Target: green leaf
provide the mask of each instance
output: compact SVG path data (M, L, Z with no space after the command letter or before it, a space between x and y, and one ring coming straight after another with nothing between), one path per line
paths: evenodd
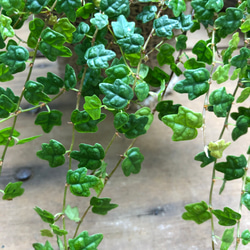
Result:
M227 161L225 162L216 163L215 165L215 169L220 172L224 173L224 180L233 180L239 178L240 178L245 174L245 170L247 163L246 159L244 155L242 155L238 157L234 156L228 156L226 157Z
M106 50L103 44L101 44L88 48L86 52L84 57L87 62L88 66L93 69L107 68L109 66L108 61L112 59L116 56L115 52L114 52L110 50Z
M109 198L102 198L92 197L90 201L90 205L94 207L92 207L92 212L98 214L102 215L106 215L108 212L109 211L119 206L116 204L112 204L110 203L111 199Z
M211 142L208 144L208 148L212 157L215 157L217 159L222 157L223 155L224 150L231 144L231 142L227 142L227 143L223 140L225 139L221 139L215 142Z
M148 122L148 117L146 116L142 116L137 118L135 114L131 114L130 113L128 122L118 129L118 130L120 133L124 133L125 135L128 139L132 139L137 137L146 133L147 131L145 128Z
M80 22L76 29L77 30L73 33L73 37L72 44L80 42L85 36L86 33L88 33L90 28L89 25L84 22Z
M196 222L197 224L201 224L211 218L211 214L208 210L208 205L203 201L202 201L198 203L194 203L186 205L185 208L187 211L182 214L182 218L185 220L192 220Z
M207 8L205 9L211 10L215 10L213 11L218 12L223 8L224 4L223 0L208 0L205 6Z
M130 71L128 67L126 65L122 64L120 64L112 66L105 70L105 72L108 77L106 78L105 78L104 82L110 83L114 83L116 79L119 79L123 81L124 82L128 82L129 80L128 73L129 75Z
M100 8L105 14L109 16L109 18L114 19L120 16L121 15L128 16L130 12L129 1L130 0L102 0L100 3Z
M141 48L144 43L144 37L139 34L133 34L118 40L117 43L122 49L125 54L133 54L139 52L140 52Z
M234 225L240 220L241 216L240 214L234 211L228 207L224 207L224 211L220 210L212 210L212 213L216 216L219 221L218 223L223 226L230 226Z
M240 28L243 33L248 33L246 32L250 31L250 19L247 19L241 26Z
M173 33L172 30L179 27L179 21L172 19L168 18L168 16L166 15L164 15L159 18L154 20L153 25L154 28L157 36L161 37L165 37L169 38L172 37Z
M82 231L77 237L73 239L69 239L68 242L71 250L79 250L86 249L93 250L97 250L97 246L99 245L103 238L103 235L101 234L97 234L89 236L87 231Z
M141 153L139 148L137 147L133 147L135 148L130 148L127 152L125 156L126 158L123 160L122 165L122 169L125 176L129 176L131 173L136 174L140 172L141 168L141 163L143 162L144 158L144 157Z
M95 13L94 16L95 17L90 19L90 23L94 25L100 30L104 28L104 27L108 25L109 21L108 20L108 16L104 14L99 13Z
M62 45L65 43L66 39L63 35L47 27L47 28L42 31L41 36L42 39L40 43L39 44L39 50L51 61L56 61L58 56L64 57L68 57L72 56L72 53L70 49Z
M38 42L38 40L41 34L45 24L43 20L38 18L34 18L36 19L30 21L29 23L29 27L30 33L28 38L27 43L29 47L34 49L36 46Z
M43 135L38 135L34 136L22 139L18 140L17 145L25 144L26 143L34 140L42 136Z
M81 133L94 133L98 131L98 129L97 124L102 121L106 118L106 115L102 113L101 114L100 118L96 120L93 120L89 114L84 110L85 111L74 110L71 115L71 120L76 130L77 131Z
M37 156L41 159L46 160L49 162L49 166L53 168L56 167L63 165L65 161L65 159L64 155L66 151L63 145L59 142L53 139L51 139L49 143L49 144L44 143L41 145L42 149L43 150L37 151Z
M205 68L205 63L203 62L198 62L195 58L191 58L187 60L184 64L185 69L192 69Z
M54 215L49 212L45 210L43 210L39 207L36 206L34 209L44 222L51 224L55 223L54 222Z
M242 244L245 245L247 245L250 241L250 231L247 229L243 231L241 235L242 240Z
M12 127L9 127L5 128L1 130L0 131L0 145L7 145L7 143L9 143L8 145L9 147L14 146L15 142L14 138L13 137L17 137L21 134L19 132L14 129L12 135L12 137L10 140L10 135L12 131Z
M164 44L160 47L160 50L158 54L157 55L157 60L160 66L164 66L162 65L167 64L169 65L175 62L175 60L173 54L175 51L174 47L169 44L166 43Z
M118 129L125 125L129 120L129 115L125 112L119 112L115 115L113 123L115 128Z
M0 66L0 82L5 82L13 80L14 78L11 74L9 67L8 68L5 64L1 63Z
M242 115L243 116L238 117L236 123L236 127L233 129L232 134L232 138L234 141L238 139L241 136L247 133L248 129L249 126L250 128L250 116L246 116Z
M85 5L77 9L76 13L76 17L82 17L84 19L88 19L91 14L95 12L95 5L92 3L85 3Z
M58 0L56 5L56 9L58 12L59 13L65 13L67 17L68 17L71 22L74 22L76 19L76 12L75 10L80 7L82 3L81 2L80 0L73 0L75 1L69 0Z
M141 23L146 23L154 19L156 15L157 9L157 7L155 6L144 6L143 9L143 11L136 16L136 20L139 20L143 22Z
M170 76L161 69L157 67L154 67L154 69L149 68L148 74L146 78L143 80L146 82L151 86L156 87L160 87L162 82L168 82L170 80Z
M135 112L136 118L143 117L145 117L145 115L148 119L148 121L145 127L146 131L149 129L154 119L154 115L152 113L151 109L148 107L143 107L141 108Z
M77 82L77 81L74 69L68 64L66 64L65 69L65 73L64 80L65 88L68 92L68 90L74 88L76 86Z
M73 34L76 30L75 26L74 25L70 23L68 18L60 18L54 26L53 25L53 30L61 34L65 37L67 43L71 43L73 39Z
M51 72L47 72L47 77L38 77L36 80L44 86L43 91L45 93L48 95L55 95L59 93L61 87L62 88L64 84L64 82L60 77L55 74Z
M35 121L35 125L40 125L45 133L49 133L53 128L55 126L60 126L61 124L61 118L63 114L61 111L56 110L52 110L50 111L46 111L40 112L37 116Z
M208 91L209 87L209 83L208 82L210 75L209 71L207 69L203 68L198 68L200 69L193 69L184 71L184 75L187 79L179 81L174 87L174 90L180 93L188 93L188 97L190 101L204 94Z
M133 98L134 94L132 88L121 80L117 79L113 84L105 83L100 83L99 86L100 89L105 96L103 100L103 104L107 105L108 107L120 110L126 107L129 101Z
M186 4L184 0L171 0L173 1L169 1L168 5L170 9L172 9L174 16L177 17L183 12L186 11Z
M27 0L26 3L25 8L26 6L27 10L35 14L39 14L44 7L49 3L49 0L45 0L41 1L37 0Z
M75 170L76 171L70 170L68 170L66 178L67 182L70 186L70 189L71 193L77 196L82 196L86 197L90 196L90 193L89 188L93 188L94 187L98 184L99 180L100 179L92 175L86 175L87 173L87 168L83 167L80 168Z
M95 95L91 96L85 96L84 100L85 98L84 108L89 115L94 120L100 119L101 115L101 106L102 104L100 99Z
M14 45L9 45L6 52L0 55L0 61L9 66L10 72L10 73L14 74L25 70L26 66L25 62L27 61L29 57L29 53L27 49L23 47Z
M1 0L0 3L1 3L1 7L9 14L13 14L13 12L19 9L23 6L23 1L21 0Z
M46 103L51 101L51 99L43 92L44 86L44 85L38 82L37 82L30 80L25 83L24 98L30 103L34 105L38 105L41 102L46 102Z
M187 31L191 29L194 24L192 19L192 15L186 15L183 13L182 13L176 18L175 19L179 22L177 27L175 28L177 29L181 29L183 31Z
M243 206L244 204L249 211L250 209L250 193L249 192L245 192L242 197L241 199Z
M243 13L240 9L236 8L227 8L226 11L226 15L221 16L215 20L215 24L217 27L217 33L219 37L224 38L228 36L228 35L232 33L239 28L241 24L241 20L243 17Z
M181 105L179 104L177 104L173 105L173 101L171 100L164 100L166 101L162 101L158 103L156 107L156 111L160 112L159 113L158 116L159 120L161 120L163 116L173 114L177 114L178 112L178 110Z
M202 168L215 161L216 159L215 157L211 156L210 151L208 151L208 157L207 154L203 151L199 153L193 158L197 161L201 161L202 162L200 166L201 168L202 166Z
M16 197L20 196L24 193L24 189L22 187L21 189L22 182L17 182L13 183L9 182L5 188L4 190L4 194L2 198L4 200L11 200Z
M189 140L196 138L196 137L198 133L196 128L200 128L202 126L203 122L202 114L200 113L196 113L186 107L180 106L178 110L178 114L174 114L168 115L163 116L161 120L163 121L163 123L170 127L173 131L174 133L172 137L173 142L174 141Z
M7 88L6 91L2 88L0 86L0 118L4 118L9 116L9 113L16 111L17 107L17 103L19 98L16 96L14 94L11 89Z
M73 208L69 205L67 205L67 206L64 212L65 212L66 216L71 220L77 222L81 221L80 220L78 207L73 207Z
M237 68L244 68L247 64L247 62L250 57L250 49L246 48L247 47L242 47L240 50L240 55L238 55L234 56L231 60L231 65L236 67Z
M227 229L224 231L221 241L222 239L222 243L220 249L221 250L228 250L228 249L233 242L234 240L233 233L234 235L234 228L230 228L232 229Z
M142 81L137 81L136 85L134 90L137 97L140 102L141 102L147 98L149 93L149 86L146 82Z
M40 243L33 243L32 246L33 246L35 250L54 250L49 242L50 241L46 241L45 245L44 245Z
M206 8L207 0L206 1L202 0L193 0L191 3L191 5L195 12L195 16L198 20L202 20L206 21L212 19L212 18L214 15L214 10Z
M41 231L40 229L41 235L42 236L49 237L53 237L54 235L51 231L51 230L46 229L42 229Z
M213 59L213 53L211 49L209 48L204 40L199 40L195 45L192 50L193 53L197 55L197 61L201 61L207 63L207 64L211 64Z
M213 111L217 117L226 117L227 113L229 110L233 101L234 101L234 97L230 94L227 94L226 91L225 87L223 87L218 89L217 89L212 92L209 97L209 101L210 103L213 107Z
M238 79L239 75L241 72L241 68L238 68L234 70L232 76L231 75L230 80L234 80Z
M75 150L70 153L70 157L78 161L79 161L78 168L80 168L84 167L88 169L93 170L100 168L102 164L102 160L103 160L105 155L103 147L99 144L97 143L93 146L86 144L83 143L79 144L80 151L77 151Z
M216 80L218 84L220 84L227 81L229 77L228 75L229 75L230 64L228 64L223 66L219 65L216 70L213 74L212 76L212 80Z
M177 51L186 49L186 43L187 39L188 39L186 35L180 35L175 39L177 40L176 43L176 49ZM186 66L185 68L187 69Z
M54 234L61 236L68 234L69 233L65 230L61 229L56 225L50 224L51 229L52 229Z
M11 25L12 21L11 18L10 18L6 16L1 13L0 18L0 33L3 38L6 37L13 37L15 34L15 32Z
M247 101L247 99L250 95L250 87L247 87L243 89L239 97L237 98L236 103L241 103L245 101L246 99Z

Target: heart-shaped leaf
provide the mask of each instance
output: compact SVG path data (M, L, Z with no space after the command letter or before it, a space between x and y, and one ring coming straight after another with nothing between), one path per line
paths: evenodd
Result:
M83 99L85 99L84 108L89 115L94 120L100 119L101 115L101 106L102 104L100 99L95 95L91 96L87 96Z
M22 182L17 182L13 183L9 182L5 188L4 190L4 194L2 198L4 200L11 200L16 197L20 196L24 193L24 189L22 187L21 189Z

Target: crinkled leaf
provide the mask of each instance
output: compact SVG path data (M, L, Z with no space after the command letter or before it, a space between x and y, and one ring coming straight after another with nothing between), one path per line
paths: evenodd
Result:
M1 0L0 3L2 8L9 14L13 14L13 12L19 9L23 6L23 1L21 0Z
M27 43L29 47L34 49L36 46L38 42L38 40L40 36L45 24L43 20L38 18L34 18L36 19L30 21L29 23L29 27L30 33L28 38Z
M61 229L56 225L50 224L51 229L52 229L54 234L61 236L68 234L69 233L65 230Z
M218 223L223 226L230 226L234 225L240 220L241 216L241 215L228 207L224 207L224 211L220 210L212 210L212 213L216 216L219 221Z
M207 1L201 0L193 0L191 3L191 5L195 12L195 17L199 20L210 20L214 15L214 10L206 8Z
M146 132L150 127L154 119L154 115L152 113L151 109L148 107L143 107L141 108L135 112L135 114L137 118L141 117L145 117L145 115L148 119L148 121L145 127Z
M99 144L97 143L93 146L87 144L81 143L79 146L80 151L77 151L75 150L70 153L70 157L78 161L79 161L78 167L80 168L84 167L88 169L94 170L99 168L102 164L102 160L103 160L105 155L103 147Z
M217 117L226 117L227 113L229 110L233 101L234 101L234 97L230 94L227 94L226 91L225 87L223 87L216 90L215 90L210 94L209 99L210 104L213 106L213 111Z
M76 30L73 34L73 38L72 43L77 43L81 41L85 36L86 32L87 34L90 28L88 24L84 22L80 22L76 29Z
M173 101L171 100L164 100L166 101L162 101L158 103L156 107L156 111L160 112L159 113L158 116L159 120L161 120L163 116L173 114L177 114L178 112L178 110L181 105L179 104L177 104L173 105Z
M209 48L204 40L199 40L195 45L192 50L193 53L197 55L197 61L201 61L207 63L207 64L211 64L213 59L213 53L211 49Z
M68 18L60 18L57 23L53 26L53 30L61 34L65 37L67 43L71 43L73 39L73 34L76 30L75 26L72 24L70 22Z
M228 80L229 76L228 76L229 74L230 64L228 64L223 66L219 65L216 70L213 74L212 76L212 80L216 80L217 83L220 84Z
M75 71L72 66L71 66L68 64L66 64L65 68L65 72L64 81L65 89L68 90L74 88L76 86L77 82Z
M250 31L250 19L247 19L241 26L240 28L243 33L245 33L249 31Z
M245 192L242 197L241 202L242 200L243 206L244 204L249 211L250 209L250 193L249 192Z
M202 114L200 113L196 113L186 107L180 106L178 110L178 114L174 114L168 115L163 116L161 120L163 121L163 123L170 127L173 131L174 133L172 137L173 142L174 141L189 140L196 138L197 134L198 134L197 129L201 127L203 122Z
M101 106L102 104L100 99L95 95L91 96L85 96L84 100L85 98L84 108L89 115L94 120L100 119L101 113Z
M132 139L137 137L141 135L146 133L145 125L146 126L148 122L148 117L146 116L142 116L137 118L135 114L131 114L130 113L128 122L118 129L118 131L125 134L125 135L128 139Z
M16 110L17 106L17 104L10 98L6 95L1 93L1 86L0 89L0 117L3 118L8 117L10 112L14 112Z
M81 249L97 250L98 245L99 245L103 238L103 235L101 234L97 234L89 236L87 231L82 231L78 236L73 239L69 239L68 242L71 250L81 250Z
M95 13L94 16L95 17L90 19L90 23L94 25L100 30L104 28L104 27L108 25L109 21L108 20L108 16L104 14L99 13Z
M80 0L58 0L56 6L56 11L57 9L58 13L62 13L62 12L66 14L70 21L74 22L76 19L76 12L75 10L80 7L82 3L81 2Z
M237 98L236 103L241 103L245 101L246 99L247 101L247 99L250 95L250 87L247 87L243 89L239 97Z
M130 72L129 68L125 65L123 64L120 64L112 66L105 70L105 72L108 77L106 78L105 78L104 82L110 83L114 83L116 79L120 79L124 82L125 82L129 81L128 76L128 75Z
M224 173L224 179L229 181L234 179L241 178L245 173L245 168L247 164L247 163L246 159L244 155L242 155L238 157L234 156L228 156L226 157L227 161L225 162L216 163L215 165L215 169L220 172Z
M50 111L46 111L40 112L37 116L35 121L35 125L40 125L45 133L49 133L53 128L55 126L60 126L61 124L61 118L63 114L61 111L57 110L52 110Z
M35 250L54 250L51 245L49 241L46 241L45 245L44 245L40 243L33 243L32 246L33 246Z
M24 96L26 100L30 103L34 105L38 105L41 102L48 102L52 100L43 92L44 86L44 85L38 82L37 82L30 80L25 83L25 85Z
M91 14L95 12L95 7L94 3L85 3L85 5L77 9L76 13L76 17L82 17L84 19L88 19Z
M207 154L203 151L199 153L193 158L197 161L201 161L202 162L200 166L201 168L202 166L202 168L215 161L216 159L215 157L211 156L210 151L208 151L208 157Z
M186 205L185 208L187 211L182 214L182 218L185 220L192 220L196 222L197 224L201 224L211 218L211 214L208 210L208 205L203 201L202 201L198 203L194 203Z
M141 153L139 148L137 147L133 147L135 148L130 148L127 152L125 158L122 163L122 169L125 176L129 176L131 173L136 174L140 172L141 168L141 163L143 162L144 158L144 157Z
M231 75L230 80L234 80L238 79L239 75L241 72L241 68L238 68L234 70L232 76ZM243 84L244 86L244 83Z
M232 229L226 229L223 234L221 241L222 239L222 241L220 249L223 250L228 250L230 246L233 243L234 239L234 235L233 237L234 232L234 228L230 228Z
M139 101L141 102L147 98L149 93L149 86L146 82L142 81L138 81L136 85L134 91L135 89L135 93Z
M247 62L250 57L250 49L246 48L247 47L242 47L240 50L240 55L238 55L234 56L231 60L231 65L236 67L237 68L244 68L247 64Z
M144 43L144 37L139 34L133 34L118 40L117 43L121 47L125 54L132 54L136 53L140 51L142 46Z
M115 128L118 129L120 128L127 123L128 123L129 119L129 115L125 112L119 112L114 116L114 120L113 123Z
M164 15L159 18L154 20L153 25L154 28L157 36L162 37L168 37L166 38L172 37L173 33L173 31L172 30L179 27L179 21L172 19L168 18L168 16L166 15Z
M68 170L66 178L67 182L70 186L70 189L71 193L77 196L82 196L86 197L90 196L90 191L89 189L94 187L98 184L99 180L100 179L92 175L87 175L87 168L83 167L73 171L72 169Z
M177 51L186 49L186 43L187 39L188 39L186 35L180 35L175 39L177 39L176 44L176 49Z
M26 143L34 140L42 136L43 135L38 135L34 136L22 139L18 140L17 145L25 144Z
M245 245L247 245L250 241L250 231L247 229L243 231L241 235L242 240L242 244Z
M4 200L11 200L16 197L20 196L24 193L24 189L22 187L21 189L22 182L17 182L13 183L9 182L5 188L4 190L4 194L2 198Z
M5 128L1 130L0 131L0 145L7 145L8 141L9 143L8 145L9 147L14 146L15 142L14 138L12 138L9 140L12 129L12 127L9 127ZM19 132L14 129L13 132L12 136L14 137L18 137L20 134Z
M154 67L153 71L150 67L147 76L144 80L146 82L150 85L154 87L160 87L162 82L168 82L170 80L170 76L161 69L157 67Z
M163 44L160 48L160 50L158 54L157 55L157 60L160 66L164 66L162 65L167 64L169 65L175 62L175 60L173 54L175 51L174 47L167 43Z
M172 9L174 16L177 17L183 12L186 11L186 4L184 0L171 0L173 1L169 1L168 4L169 8Z
M128 16L130 12L129 1L130 0L102 0L100 3L100 8L105 14L109 16L109 18L113 18L112 19L116 18L121 15Z
M98 214L102 215L106 215L108 212L109 211L117 207L119 205L110 203L111 199L109 198L102 198L92 197L90 201L90 205L92 206L92 212Z
M105 96L103 100L103 104L107 105L108 107L113 108L119 110L125 108L130 100L132 99L134 94L132 89L129 85L125 84L122 80L118 79L112 84L106 83L100 83L99 87L102 92Z
M249 116L242 115L238 117L236 123L236 127L233 129L232 134L232 138L234 141L238 139L241 136L247 133L248 131L248 127L250 127L250 116Z
M0 82L5 82L13 80L14 78L11 74L9 67L8 68L5 64L1 63L0 66Z
M34 209L44 222L51 224L55 223L54 222L54 215L49 212L45 210L43 210L39 207L36 206Z
M60 77L55 74L51 72L47 72L47 77L39 77L35 80L40 83L43 84L44 87L43 92L49 95L54 95L59 93L61 87L62 88L64 84L64 82Z
M194 24L192 19L192 15L186 15L183 13L182 13L176 18L174 19L179 21L178 26L174 27L177 29L181 29L183 31L187 31L191 29L193 25Z
M115 52L114 52L110 50L106 50L103 44L100 44L89 48L86 52L84 57L85 57L86 60L89 67L93 69L106 68L109 66L108 61L112 59L116 56Z
M65 212L66 216L71 220L77 222L81 221L80 220L79 213L79 211L78 207L73 207L73 208L69 205L67 205L67 206L64 212Z
M40 13L43 8L49 3L49 0L27 0L26 3L26 9L31 12L35 14L36 14Z
M180 81L174 86L174 90L180 93L188 93L188 97L191 101L192 100L204 94L208 91L209 87L209 83L208 82L210 75L209 71L205 68L201 68L197 69L185 70L184 75L186 79Z
M228 35L232 33L239 28L241 24L241 20L243 17L243 11L237 8L231 8L231 7L226 9L226 15L223 15L218 18L215 20L215 24L217 27L217 33L219 37L224 38L228 36Z
M0 55L0 61L9 66L9 69L12 74L14 74L25 70L26 66L25 62L27 61L29 57L29 53L27 49L23 47L14 45L9 45L6 52Z
M13 37L15 34L15 32L11 25L12 21L11 18L6 16L1 13L0 18L0 33L2 37Z
M146 23L154 19L156 14L157 8L156 6L144 6L143 9L143 11L136 16L136 19L142 21L142 23Z
M208 148L210 152L211 156L212 156L218 159L219 157L220 159L223 155L224 150L231 144L231 142L227 142L227 143L223 140L225 139L221 139L215 142L211 142L208 144Z
M50 144L44 143L43 142L41 146L43 150L37 151L37 156L41 159L46 160L49 162L49 166L53 168L56 167L63 165L65 161L65 159L64 155L66 151L64 145L59 142L53 139L51 139L49 143Z
M187 60L184 64L185 69L192 69L205 68L205 63L203 62L198 62L195 58L191 58Z
M71 115L71 120L74 125L75 130L81 133L94 133L98 131L98 129L97 124L102 121L106 118L106 115L102 113L101 114L100 118L96 120L93 120L89 114L84 110L85 111L74 110Z
M223 0L208 0L205 6L207 8L205 9L214 10L216 12L218 12L223 8L224 4Z
M56 61L57 57L59 56L64 57L68 57L72 56L72 53L70 49L62 45L65 43L66 39L63 35L47 27L47 28L42 31L41 36L42 39L40 43L39 44L39 50L51 61Z

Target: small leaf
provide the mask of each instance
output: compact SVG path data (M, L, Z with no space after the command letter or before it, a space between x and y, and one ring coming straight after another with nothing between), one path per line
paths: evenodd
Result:
M70 170L68 170L66 178L67 182L70 186L70 189L71 193L77 196L82 196L86 197L90 196L90 193L89 188L93 188L94 187L98 184L99 180L100 179L92 175L86 175L87 173L87 168L83 167L80 168L75 170L76 171Z
M229 64L223 66L219 65L216 70L213 74L212 76L212 80L216 80L218 84L220 84L227 81L229 77L228 75L229 75L230 64Z
M90 19L90 23L94 25L100 30L104 28L104 27L108 25L109 21L108 23L108 16L104 14L99 13L95 13L94 16L95 17Z
M140 149L136 147L129 149L126 154L126 158L123 160L122 165L122 169L125 176L129 176L131 173L136 174L140 172L141 168L141 163L143 162L144 158L144 156L140 153Z
M149 86L146 82L142 81L138 81L136 85L134 90L137 97L140 102L144 101L148 96L149 94Z
M51 229L52 229L54 234L61 236L68 234L69 233L65 230L61 229L56 225L50 224Z
M8 146L10 147L15 145L15 141L14 138L11 138L10 140L10 135L12 131L12 127L9 127L5 128L1 130L0 131L0 145L7 145L7 143L9 143ZM17 137L21 134L19 132L14 129L12 135L12 137Z
M234 225L240 220L241 216L240 214L234 211L228 207L224 207L224 211L220 210L212 210L212 213L216 216L219 221L218 223L223 226L230 226Z
M143 9L143 11L136 16L136 20L139 20L143 22L141 23L146 23L154 19L157 11L157 7L155 6L144 6Z
M211 214L208 210L208 205L205 203L207 202L201 201L203 202L189 204L185 206L185 208L187 211L182 214L182 218L185 220L192 220L196 222L197 224L201 224L211 218Z
M211 156L210 151L208 151L208 158L205 152L204 151L196 155L194 159L197 161L201 161L202 162L200 166L201 168L202 166L202 168L215 161L216 159L215 157Z
M109 198L102 198L92 197L90 201L90 205L94 207L92 207L92 212L98 214L102 215L106 215L108 212L109 211L119 206L116 204L112 204L110 203L111 199Z
M173 105L173 101L171 100L164 100L166 101L162 101L157 104L156 109L159 112L158 117L160 121L165 115L175 114L178 114L178 110L181 105L179 104L177 104Z
M185 69L192 69L205 68L205 63L203 62L198 62L195 58L191 58L187 60L184 64Z
M2 37L13 37L15 34L15 32L11 25L12 21L11 18L6 16L1 13L0 18L0 33Z
M145 115L148 119L148 121L145 127L146 132L150 127L154 119L154 115L152 113L151 109L148 107L144 107L142 108L141 108L135 112L136 118L143 117L145 117Z
M77 222L81 221L80 220L78 207L73 207L73 208L69 205L67 205L67 206L64 212L65 212L66 216L71 220Z
M243 33L245 33L249 31L250 31L250 19L247 19L241 26L240 28Z
M29 22L29 28L30 32L27 43L29 47L34 49L36 46L38 42L38 40L40 36L45 24L43 20L38 18L35 18Z
M62 12L66 14L66 15L72 23L73 22L76 20L76 12L75 10L80 7L82 3L81 2L80 0L73 0L75 1L69 0L58 0L56 4L56 11L57 9L58 13L62 13Z
M243 89L239 97L237 98L236 103L241 103L245 101L246 99L247 101L247 99L250 95L250 87L247 87Z
M247 245L250 241L250 231L247 229L243 231L241 235L242 240L242 244L245 245Z
M44 222L51 224L55 223L54 222L54 215L49 212L45 210L43 210L39 207L36 206L34 209Z
M45 0L41 1L37 0L27 0L26 3L25 8L26 6L27 10L35 14L36 14L40 13L43 8L48 4L49 0Z
M91 96L85 96L84 100L85 98L84 108L89 115L94 120L100 119L101 115L101 106L102 104L100 99L95 95Z
M49 143L49 144L44 143L41 145L43 150L37 151L37 155L40 159L47 160L49 163L50 167L52 167L52 168L60 166L64 164L65 160L65 159L64 155L66 151L63 145L59 142L53 139L51 139Z
M42 229L41 231L40 229L41 235L42 236L49 237L53 237L54 236L52 232L51 231L51 230L46 229Z
M5 94L1 94L2 87L1 89L0 87L0 117L3 118L8 117L9 115L9 113L14 112L17 108L17 104L10 98L6 95Z
M17 143L17 145L24 144L28 142L32 141L42 136L43 135L35 135L37 136L27 137L29 138L20 139Z
M118 40L117 43L122 49L125 54L132 54L140 52L141 49L143 44L144 44L144 37L139 34L133 34Z
M65 37L67 43L71 43L73 39L73 34L76 30L75 26L74 25L70 23L69 19L64 17L65 18L60 18L53 27L53 30L61 34Z
M195 45L192 50L193 53L197 55L197 61L201 61L207 63L207 64L211 64L213 59L213 53L211 49L209 48L204 40L199 40Z
M187 39L188 39L186 35L180 35L175 39L177 40L176 45L176 49L177 51L186 49L186 43ZM186 66L185 68L187 69Z
M125 82L129 81L128 75L130 72L129 68L125 65L123 64L120 64L112 66L105 70L105 72L108 77L106 78L105 78L104 82L109 83L114 83L116 79L119 79Z
M16 197L20 196L24 193L24 189L22 187L21 189L22 182L17 182L13 183L9 182L5 188L4 190L4 194L2 198L4 200L11 200Z
M242 47L240 50L240 55L238 55L234 56L231 60L231 65L236 67L237 68L244 68L247 64L247 60L249 59L250 55L250 49L246 48L247 47Z
M178 110L178 114L165 115L162 118L163 123L172 128L172 129L174 133L172 137L173 142L174 141L189 140L196 138L196 137L198 133L196 128L200 128L202 125L203 121L202 114L200 113L196 113L186 107L180 106Z
M223 0L208 0L205 6L207 8L205 9L214 10L216 12L218 12L223 8L224 4Z
M183 31L187 31L191 29L194 24L192 19L192 15L186 15L183 13L182 13L176 18L175 19L179 22L177 27L175 28L177 29L181 29Z
M243 116L245 115L238 117L236 123L236 127L233 129L232 134L232 138L234 141L238 139L241 136L247 133L248 129L249 126L250 128L250 116Z
M210 20L214 15L214 10L205 8L208 1L200 0L193 0L191 3L191 5L195 12L195 17L199 20Z
M74 88L76 86L77 82L77 81L74 69L68 64L66 64L65 69L65 73L64 80L65 88L68 92L68 90Z
M73 34L73 39L72 44L80 42L85 36L86 33L88 33L90 28L89 29L89 25L84 22L80 22L76 29L76 30Z
M114 122L114 126L117 130L118 129L125 125L129 120L129 115L125 112L119 112L115 115L114 119L113 124Z
M76 13L76 17L82 17L84 19L88 19L91 14L95 12L95 7L94 3L85 3L85 5L77 9Z
M227 143L223 140L225 139L220 139L222 140L219 140L215 142L211 142L208 144L208 148L212 157L214 157L218 159L222 157L223 155L224 150L231 144L231 142L227 142Z
M97 143L93 146L86 144L83 143L79 144L80 151L77 151L75 150L70 153L70 157L78 161L79 161L78 168L80 168L84 167L88 169L94 170L100 168L102 164L102 160L103 160L105 155L103 147L99 144Z
M54 250L51 245L49 241L46 241L45 245L44 245L40 243L33 243L32 246L33 246L35 250Z
M5 64L1 63L0 66L0 82L5 82L13 80L14 78L11 74L9 67L8 68Z
M92 250L97 250L97 246L99 245L103 238L103 235L101 234L97 234L89 236L87 231L82 231L77 237L73 239L69 239L68 241L70 249L73 250L87 249Z
M128 16L130 12L129 0L102 0L100 3L100 8L105 14L109 16L109 18L114 19L120 16L121 15Z
M220 172L224 173L224 179L228 181L231 180L235 179L240 178L245 174L245 170L247 163L246 159L244 155L242 155L238 157L234 156L228 156L226 157L227 161L225 162L216 163L215 165L215 169Z
M223 234L222 239L222 243L220 249L223 250L228 250L231 244L233 243L234 239L233 235L234 233L234 228L230 228L232 229L226 229Z
M174 47L173 47L169 44L166 43L164 44L160 47L160 50L158 54L157 55L157 60L160 66L164 66L162 65L167 64L169 65L175 62L175 60L173 54L175 51Z
M184 0L172 0L174 1L169 1L168 5L170 9L172 9L174 16L177 17L183 12L186 11L186 4Z
M244 204L249 211L250 209L250 193L249 192L245 192L242 197L241 199L243 206Z
M170 80L170 76L161 69L157 67L154 67L153 71L150 67L147 76L144 80L146 82L151 86L156 87L160 87L162 82L168 82Z
M199 68L199 69L188 70L184 71L184 75L187 79L179 81L174 87L174 90L180 93L188 93L188 97L190 101L204 94L208 91L209 87L209 83L208 82L210 75L209 71L207 69L203 68Z
M35 125L40 125L45 133L49 133L52 130L54 126L60 126L61 124L61 118L63 114L61 111L56 110L52 110L48 112L46 111L40 112L37 116L35 121Z

